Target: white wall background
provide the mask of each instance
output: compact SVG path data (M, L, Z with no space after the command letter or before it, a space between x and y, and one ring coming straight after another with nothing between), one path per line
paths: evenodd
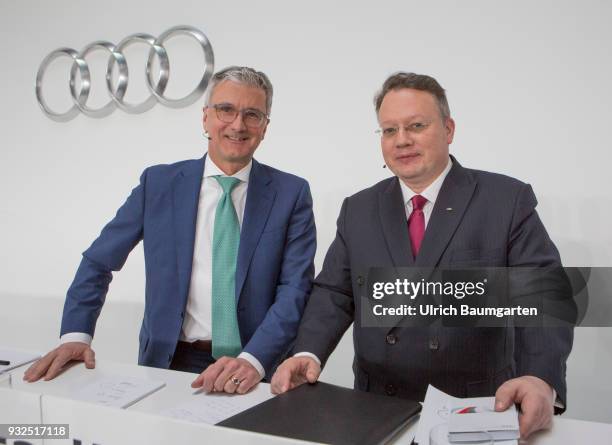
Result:
M21 311L27 298L48 299L58 308L82 253L122 203L146 166L202 156L206 148L201 133L201 101L179 111L158 106L143 115L128 115L119 111L99 121L81 116L68 123L56 123L44 117L34 98L34 81L39 63L52 50L63 45L79 49L97 39L116 42L137 31L157 35L176 24L190 24L204 31L214 47L217 69L232 64L253 66L268 73L275 87L272 121L256 158L310 180L318 229L317 271L334 234L336 217L342 198L385 178L371 99L387 75L401 69L434 75L446 89L458 130L451 151L463 165L507 174L531 183L540 201L539 212L567 265L611 266L612 197L609 172L611 160L609 136L612 66L610 61L612 4L605 1L563 1L367 2L213 2L176 0L172 2L122 1L0 1L0 128L1 140L0 161L0 314L28 323L28 314ZM607 378L612 370L611 329L578 329L569 367L569 417L612 421L612 389ZM168 94L176 98L189 90L199 75L201 58L187 37L168 41L172 71ZM119 303L142 302L144 290L143 255L139 246L113 282L108 300ZM325 373L329 381L351 385L352 344L345 337ZM50 71L45 89L51 104L64 109L69 103L65 77L69 64L57 62ZM136 46L128 55L131 71L129 100L138 100L144 93L144 57ZM105 102L103 84L106 55L97 52L91 59L93 88L91 106ZM35 323L57 332L57 315L47 317L38 311ZM14 341L4 329L0 343Z

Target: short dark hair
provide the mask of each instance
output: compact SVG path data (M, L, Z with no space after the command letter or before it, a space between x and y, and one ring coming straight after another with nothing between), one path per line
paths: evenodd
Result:
M417 74L409 72L396 72L386 79L380 91L375 95L374 99L375 109L378 114L383 100L386 94L392 90L399 90L405 88L428 92L433 95L437 102L442 118L445 119L450 117L450 111L445 91L437 81L437 80L430 76L421 74Z

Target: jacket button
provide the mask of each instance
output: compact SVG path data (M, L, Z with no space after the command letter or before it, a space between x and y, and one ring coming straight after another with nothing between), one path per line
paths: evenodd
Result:
M361 286L364 284L364 280L362 276L360 274L357 278L357 283L360 287Z
M390 334L386 336L386 343L390 345L394 345L397 341L397 337L395 335L391 334Z
M388 396L394 396L397 394L397 390L394 385L390 384L387 384L385 388L385 391Z
M437 338L433 338L429 340L429 349L433 351L439 349L439 342Z

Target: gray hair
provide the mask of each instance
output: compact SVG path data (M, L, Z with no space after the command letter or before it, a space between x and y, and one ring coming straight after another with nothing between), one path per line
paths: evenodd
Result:
M212 77L208 85L205 96L205 104L208 105L213 91L216 86L223 81L228 80L245 85L262 89L266 95L266 114L269 116L271 112L273 89L272 85L268 77L262 72L249 67L235 66L231 66L215 73Z
M419 74L402 72L397 72L388 77L385 81L381 89L374 97L374 102L376 113L378 113L385 95L392 90L399 90L405 88L428 92L433 95L437 102L440 113L443 119L450 118L450 111L445 91L437 81L431 76Z

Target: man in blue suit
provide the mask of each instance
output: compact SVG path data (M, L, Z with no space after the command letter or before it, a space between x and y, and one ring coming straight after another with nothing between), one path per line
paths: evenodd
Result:
M139 184L100 235L86 251L66 298L61 329L61 345L29 368L23 379L30 381L54 378L69 360L83 360L88 368L94 368L94 353L90 346L98 317L114 271L120 270L132 249L143 240L146 269L145 312L140 334L139 364L201 373L192 385L206 390L245 393L265 376L269 376L292 343L311 288L316 239L311 197L308 184L305 180L259 163L253 159L253 154L265 135L271 109L272 86L265 74L246 67L230 67L213 75L207 96L203 124L208 142L208 154L201 159L150 167L143 172Z

